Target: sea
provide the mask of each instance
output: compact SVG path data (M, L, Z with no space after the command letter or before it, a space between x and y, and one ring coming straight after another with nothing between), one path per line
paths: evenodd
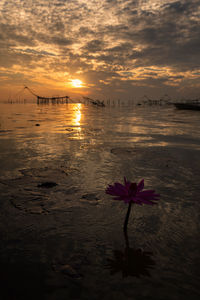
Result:
M15 104L1 103L0 108L0 232L1 239L0 260L1 292L6 299L43 299L54 300L74 299L189 300L199 299L200 259L199 253L200 243L199 235L200 229L199 215L200 209L200 111L178 110L172 105L112 105L101 107L81 103L51 104L19 103ZM133 205L129 219L127 236L123 232L123 224L128 205L121 201L115 200L105 192L107 186L119 182L123 184L125 176L131 182L138 182L144 178L144 189L152 189L161 195L157 205Z

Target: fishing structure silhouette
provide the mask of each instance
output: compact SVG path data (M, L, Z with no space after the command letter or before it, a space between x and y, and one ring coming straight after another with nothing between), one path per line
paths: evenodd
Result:
M24 89L26 89L33 95L37 97L37 102L38 104L43 103L68 103L69 101L69 96L64 96L58 97L60 96L50 97L46 97L40 96L35 93L27 86L25 86Z
M73 100L68 96L62 96L46 97L40 96L38 95L27 86L24 86L23 90L24 92L24 89L28 90L31 94L37 98L37 104L46 104L50 103L54 104L63 103L69 103L69 101L73 102ZM93 98L85 97L83 95L83 101L86 103L92 104L98 106L104 107L105 105L103 101L97 100L91 99Z

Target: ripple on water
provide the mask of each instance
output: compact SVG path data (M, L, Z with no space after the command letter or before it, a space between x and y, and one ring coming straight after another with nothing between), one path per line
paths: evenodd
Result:
M55 211L64 210L69 208L73 206L80 205L80 201L72 201L76 195L80 200L80 191L73 180L73 176L69 176L67 172L62 168L54 169L56 168L45 168L35 169L34 168L30 169L20 170L23 176L10 180L5 180L3 183L9 187L10 200L13 206L18 209L29 213L42 214L46 214Z
M0 134L4 134L9 133L14 131L12 130L0 130Z

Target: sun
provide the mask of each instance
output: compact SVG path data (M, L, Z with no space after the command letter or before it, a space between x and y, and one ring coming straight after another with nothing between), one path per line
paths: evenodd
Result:
M75 79L71 80L71 82L72 86L76 88L80 88L83 87L83 82L81 80L77 79Z

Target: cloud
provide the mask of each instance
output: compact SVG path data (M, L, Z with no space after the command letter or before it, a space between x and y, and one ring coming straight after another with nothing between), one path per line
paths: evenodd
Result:
M195 92L199 92L198 80L200 65L199 49L200 45L200 32L199 21L200 5L198 0L183 1L167 0L160 1L156 0L104 0L100 1L94 0L54 0L49 1L43 0L28 1L24 0L2 0L0 4L0 56L0 69L2 73L5 67L11 72L19 72L28 79L33 77L36 83L39 69L40 77L37 84L45 83L46 73L55 83L68 73L70 78L79 76L94 88L88 89L88 93L103 90L112 90L121 84L121 90L132 93L135 85L148 88L157 92L166 85L170 90L173 83L177 87L172 89L178 93L180 87L183 92L186 85L186 77L190 85L195 80ZM141 91L137 87L138 94ZM30 74L27 72L30 67Z
M103 51L105 47L105 43L101 40L96 39L92 40L87 43L86 44L86 45L82 47L82 50L90 53L94 53L98 52Z

